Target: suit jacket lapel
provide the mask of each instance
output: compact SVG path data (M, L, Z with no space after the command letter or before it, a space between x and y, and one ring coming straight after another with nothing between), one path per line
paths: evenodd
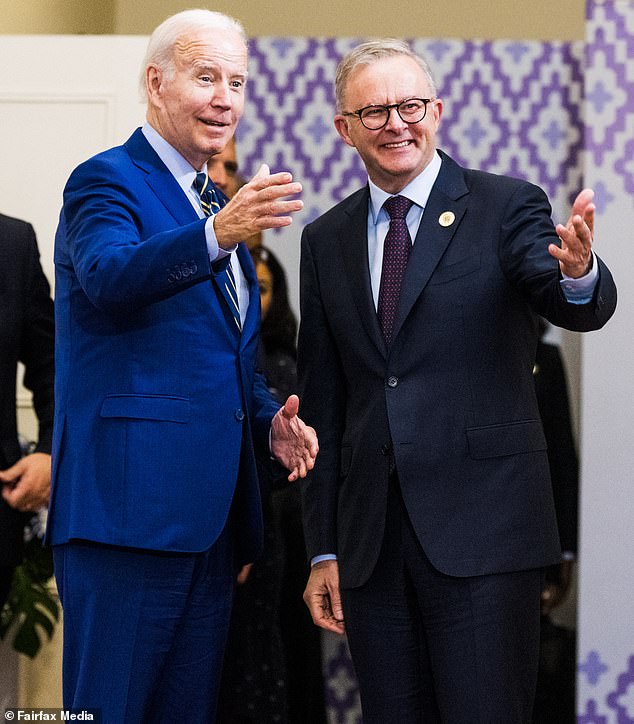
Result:
M190 201L173 176L147 141L141 130L137 129L125 144L132 161L146 172L146 181L160 201L167 209L179 225L184 225L196 220L198 216Z
M459 166L444 154L442 154L443 164L426 205L407 266L399 303L394 323L393 337L395 338L416 301L424 289L456 231L466 210L468 196L468 191L462 171ZM453 213L454 219L450 225L443 226L439 220L444 211Z
M346 208L339 234L341 243L340 248L345 263L346 283L350 289L361 319L368 335L383 355L387 353L373 300L369 267L367 232L369 196L369 188L366 186L351 197L350 202Z
M249 302L243 327L240 339L241 347L243 347L253 335L256 331L260 316L259 291L259 287L255 268L248 248L245 243L239 243L236 253L246 280L249 291Z

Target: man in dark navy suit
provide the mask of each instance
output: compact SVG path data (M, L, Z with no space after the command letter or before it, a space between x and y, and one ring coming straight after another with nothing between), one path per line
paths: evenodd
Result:
M536 679L543 567L560 559L545 441L532 378L539 313L557 325L580 331L600 328L614 312L617 294L609 271L592 251L592 191L580 193L567 226L553 226L546 194L530 183L462 168L435 146L443 106L426 63L403 42L388 40L362 44L345 57L337 70L335 126L345 143L357 149L366 167L370 183L305 228L302 241L299 370L304 417L320 431L320 459L303 490L305 537L313 566L304 597L317 625L347 635L360 687L364 724L439 722L446 724L526 724L530 719Z
M218 13L198 9L177 14L158 27L151 37L144 65L143 85L147 98L147 123L124 144L86 161L73 172L66 186L55 248L57 341L56 408L53 449L53 482L48 537L54 549L56 575L64 612L64 703L66 708L101 708L105 722L213 722L236 569L257 556L263 532L255 456L278 459L295 480L313 466L317 448L316 434L297 417L298 398L292 395L280 410L255 367L260 321L258 282L247 248L240 241L262 229L288 225L303 203L294 197L302 188L285 172L271 175L266 166L229 201L207 181L207 160L226 146L243 111L247 64L246 40L239 22Z

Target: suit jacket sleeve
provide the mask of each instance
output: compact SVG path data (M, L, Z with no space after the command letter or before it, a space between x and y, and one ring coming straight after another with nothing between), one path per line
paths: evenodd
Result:
M28 225L27 237L27 266L25 314L21 336L19 358L25 367L24 384L33 394L33 404L39 423L39 433L36 451L50 454L52 441L53 415L54 359L54 335L53 304L50 294L50 288L39 261L39 253L32 225Z
M588 303L582 305L569 303L566 299L557 278L553 277L554 262L547 250L549 244L556 242L550 214L551 209L545 193L538 187L527 183L519 184L507 203L500 230L499 255L501 266L509 281L528 302L535 312L546 318L554 325L575 331L591 331L601 328L612 315L616 306L616 289L611 272L598 256L599 276L593 297Z
M320 471L327 471L327 475L311 473L300 484L302 488L302 502L307 555L309 560L318 555L338 552L336 531L338 474L340 468L341 440L344 425L346 392L338 352L321 302L318 273L312 256L308 230L303 230L300 273L301 285L301 318L298 347L298 376L301 381L300 397L306 421L316 429L319 436L320 450L317 465Z
M80 284L91 302L102 311L127 313L131 308L140 307L171 296L194 284L210 278L210 266L204 233L205 219L196 219L192 208L192 222L183 225L175 223L173 228L156 232L143 226L151 223L143 206L142 189L147 196L148 191L131 183L121 165L103 157L95 157L77 168L68 181L64 194L64 207L60 221L56 249L66 248ZM64 263L60 255L56 262Z

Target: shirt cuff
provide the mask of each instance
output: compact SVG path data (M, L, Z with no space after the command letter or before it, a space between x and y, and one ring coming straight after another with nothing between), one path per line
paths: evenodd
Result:
M210 215L205 224L205 232L206 242L210 263L213 263L221 260L231 255L231 253L237 249L237 244L230 250L226 250L220 247L219 246L215 233L214 224L214 215Z
M599 275L598 266L594 252L592 252L592 261L590 271L584 276L577 278L571 278L562 273L562 279L560 283L565 298L570 303L579 305L589 303L592 299Z
M337 560L337 556L334 554L323 554L313 557L311 560L311 567L315 565L320 562L328 560Z

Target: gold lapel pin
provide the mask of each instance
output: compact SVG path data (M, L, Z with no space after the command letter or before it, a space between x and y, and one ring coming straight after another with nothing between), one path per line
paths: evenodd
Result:
M444 211L439 217L438 221L441 226L445 227L449 227L454 223L455 219L455 214L450 211Z

